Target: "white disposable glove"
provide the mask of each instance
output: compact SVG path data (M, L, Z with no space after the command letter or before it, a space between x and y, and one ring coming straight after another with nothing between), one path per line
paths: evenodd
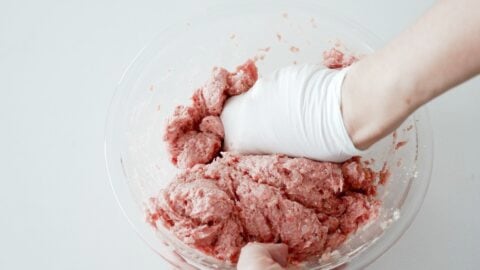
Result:
M228 151L234 151L246 154L271 154L275 153L324 161L341 162L353 156L363 154L354 145L348 134L343 121L341 110L341 87L348 68L341 70L328 69L321 65L308 64L284 67L263 78L259 79L251 89L242 95L231 97L227 102L221 115L225 131L224 148Z

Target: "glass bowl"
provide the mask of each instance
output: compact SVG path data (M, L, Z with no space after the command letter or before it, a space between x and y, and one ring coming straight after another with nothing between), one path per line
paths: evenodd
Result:
M156 231L145 221L146 201L169 183L176 172L176 168L170 163L162 138L166 119L172 112L175 105L186 104L193 91L209 77L212 67L221 66L231 70L249 58L256 58L260 76L282 66L298 63L313 63L322 61L322 52L335 46L339 47L345 52L360 56L373 52L380 44L379 39L355 23L338 15L313 1L273 1L238 1L228 4L207 7L198 14L167 28L140 52L121 79L111 104L106 125L105 153L110 181L116 197L127 218L135 230L154 251L174 266L183 269L234 269L235 267L207 256L184 245L163 227ZM379 188L377 197L383 201L378 219L361 229L335 251L299 265L305 269L331 269L342 265L349 269L361 269L375 260L397 241L411 224L422 203L429 183L432 160L432 136L426 109L420 109L408 118L396 132L377 143L363 160L369 160L377 171L387 165L391 174L389 181Z

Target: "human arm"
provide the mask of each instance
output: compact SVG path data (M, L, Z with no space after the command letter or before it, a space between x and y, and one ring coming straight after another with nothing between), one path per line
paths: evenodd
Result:
M279 153L319 160L341 162L355 155L362 155L361 149L366 149L398 127L417 108L456 85L479 73L480 69L480 1L472 0L442 0L435 5L412 26L383 48L352 65L347 71L323 70L317 66L307 65L285 67L260 79L246 94L229 99L221 116L225 132L225 146L226 150L244 153Z
M424 104L458 84L469 79L480 72L480 1L472 0L444 0L437 3L413 25L406 30L386 46L375 53L366 57L351 67L344 81L342 89L342 113L346 128L355 146L364 150L397 128L411 113Z

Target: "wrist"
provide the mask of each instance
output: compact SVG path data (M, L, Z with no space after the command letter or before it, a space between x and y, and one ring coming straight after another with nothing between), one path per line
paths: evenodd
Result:
M407 86L410 82L401 79L397 72L386 65L382 65L382 61L372 55L352 65L346 77L342 86L341 107L345 127L355 147L359 149L366 149L394 130L402 123L405 118L419 106L411 96L410 89L414 89Z

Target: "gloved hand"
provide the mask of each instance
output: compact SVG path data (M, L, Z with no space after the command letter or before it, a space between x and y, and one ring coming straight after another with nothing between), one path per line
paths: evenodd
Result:
M363 154L354 145L348 134L343 121L341 109L341 87L348 69L339 70L327 69L320 65L307 64L282 68L263 78L259 79L249 91L241 95L229 98L221 115L225 133L224 146L225 150L238 152L246 154L272 154L277 153L325 161L340 162L353 156Z
M284 269L287 265L287 261L288 249L287 245L283 244L269 244L253 243L249 243L244 247L242 248L237 266L237 270L280 270Z

